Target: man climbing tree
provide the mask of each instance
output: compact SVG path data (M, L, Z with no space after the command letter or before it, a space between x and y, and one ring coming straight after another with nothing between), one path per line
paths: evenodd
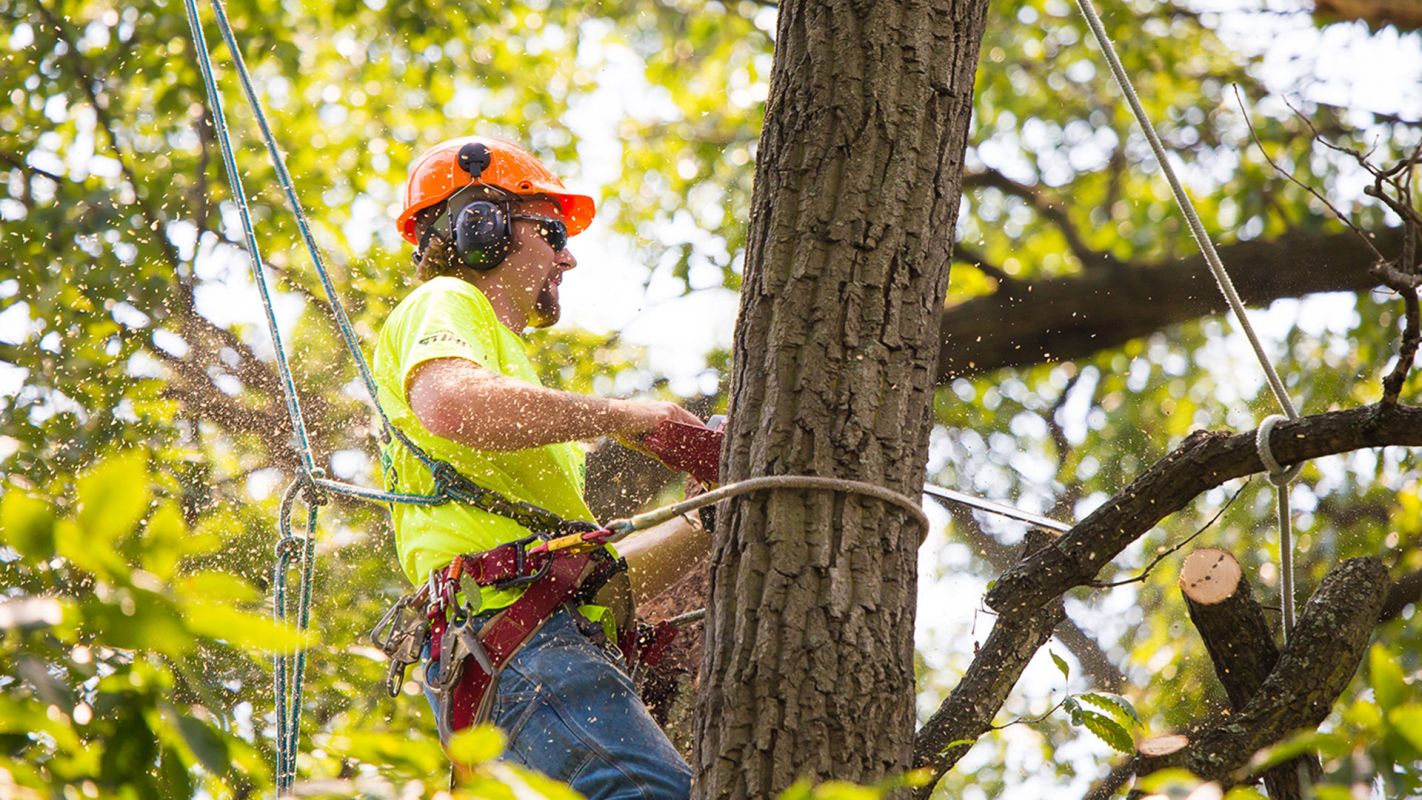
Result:
M569 192L535 157L507 141L470 136L438 144L413 162L399 224L403 236L417 245L418 277L425 282L395 307L382 329L374 363L384 405L401 437L386 444L383 460L389 490L432 494L436 480L458 482L459 503L393 506L400 566L413 584L432 587L419 601L410 627L403 627L398 606L386 640L423 645L426 687L443 741L458 730L489 718L510 736L507 757L553 776L592 798L680 798L688 795L688 768L644 709L620 663L616 625L629 632L630 615L614 616L593 601L622 565L603 550L588 558L548 554L541 562L526 554L533 535L596 529L583 498L583 454L573 442L606 435L636 439L669 420L699 426L701 422L674 403L599 399L541 388L519 333L553 325L560 317L559 283L577 262L566 246L594 217L592 198ZM634 596L651 596L680 574L707 545L700 528L680 518L622 545ZM415 654L390 648L397 672ZM444 475L430 473L426 457L448 465Z

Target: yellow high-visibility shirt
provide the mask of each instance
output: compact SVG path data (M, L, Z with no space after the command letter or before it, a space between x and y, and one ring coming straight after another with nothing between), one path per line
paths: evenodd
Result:
M494 490L509 499L529 502L569 520L594 520L583 498L585 472L583 448L574 443L561 443L514 451L479 451L431 433L418 421L406 398L407 382L415 366L434 359L460 357L519 381L541 386L521 338L498 320L488 299L475 286L454 277L438 277L421 285L395 307L381 329L373 360L380 400L395 425L430 456L445 461L479 486ZM512 520L455 501L435 506L393 504L392 512L399 562L408 579L416 585L428 579L431 570L448 565L457 554L480 552L531 533ZM392 491L426 494L433 491L433 481L427 469L403 444L394 440L384 446L381 459L386 487ZM521 594L522 588L499 591L486 587L482 593L481 611L507 607Z

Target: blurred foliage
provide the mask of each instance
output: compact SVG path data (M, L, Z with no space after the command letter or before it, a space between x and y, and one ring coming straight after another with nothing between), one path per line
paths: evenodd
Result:
M0 344L0 458L4 471L4 771L24 786L71 786L82 795L245 796L270 784L271 679L261 652L280 636L258 613L268 592L276 496L294 461L275 377L180 5L168 0L0 0L0 330L22 334ZM407 249L392 229L407 160L428 144L477 129L524 140L574 184L605 182L598 221L618 254L645 265L645 283L691 293L737 287L776 20L774 5L753 0L628 0L478 4L368 0L275 5L233 0L228 10L350 313L366 343L412 282ZM998 289L997 272L1023 282L1079 274L1105 263L1156 262L1193 248L1069 1L994 3L982 56L950 303ZM1271 406L1229 323L1208 317L1081 360L957 380L939 391L930 480L1071 519L1082 516L1197 428L1250 428ZM1232 87L1236 85L1269 154L1369 228L1396 222L1358 191L1357 171L1280 102L1260 57L1228 43L1228 18L1184 2L1103 2L1104 20L1219 242L1338 229L1316 201L1272 171L1250 139ZM314 618L323 643L310 664L300 775L346 796L432 780L443 764L415 683L393 704L380 690L385 668L362 634L403 587L382 513L344 504L322 514ZM265 256L277 279L280 309L318 456L335 477L372 482L368 414L221 46L210 35ZM1068 597L1068 611L1122 675L1144 732L1182 728L1225 702L1174 588L1176 560L1168 558L1142 582ZM1340 557L1383 553L1399 572L1422 568L1422 494L1413 453L1387 449L1318 461L1294 488L1304 592ZM1283 375L1307 412L1374 401L1400 325L1395 301L1377 294L1276 305L1267 326ZM941 797L1051 796L1103 774L1113 755L1081 716L1111 709L1090 705L987 736L939 788ZM1331 763L1364 764L1407 786L1402 749L1422 670L1422 632L1412 609L1377 634L1402 676L1403 702L1380 706L1376 657L1325 727L1355 748ZM1278 603L1270 487L1257 482L1210 492L1127 551L1107 578L1132 576L1161 549L1199 530L1236 490L1240 497L1196 542L1233 550L1268 603ZM637 349L614 336L562 329L532 339L546 382L607 395L662 387ZM925 585L951 582L957 597L976 597L1022 531L995 521L955 515L943 544L925 558ZM1325 136L1387 162L1419 141L1416 126L1363 111L1292 99ZM976 613L972 623L950 623L917 657L924 714L950 689L992 623ZM1002 716L1035 717L1053 708L1053 666L1042 653ZM1070 697L1108 696L1080 653L1054 646L1071 664ZM727 353L707 356L712 378L727 374Z

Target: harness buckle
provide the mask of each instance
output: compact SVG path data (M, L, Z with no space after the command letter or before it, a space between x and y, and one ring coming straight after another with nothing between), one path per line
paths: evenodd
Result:
M527 550L528 545L542 538L537 534L530 535L510 542L504 546L513 546L515 563L514 570L514 577L493 584L494 588L501 590L522 586L533 583L544 577L552 566L552 557L546 557L542 565L531 574L525 575L525 571L528 567L529 556Z

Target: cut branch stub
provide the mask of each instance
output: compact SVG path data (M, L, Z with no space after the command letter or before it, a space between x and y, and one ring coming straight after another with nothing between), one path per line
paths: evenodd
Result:
M1168 734L1144 740L1138 745L1138 751L1141 756L1152 757L1166 756L1184 749L1189 743L1189 737L1179 734Z
M1203 548L1188 555L1182 566L1179 582L1191 618L1206 645L1217 675L1229 698L1232 710L1238 711L1256 696L1278 661L1279 653L1272 631L1237 560L1229 552L1214 548ZM1316 758L1304 762L1292 761L1269 770L1263 777L1270 797L1279 800L1293 800L1302 796L1298 776L1300 763L1315 764Z
M1215 548L1203 548L1188 556L1181 570L1180 585L1186 600L1190 618L1199 631L1233 708L1239 710L1253 698L1278 661L1279 651L1262 610L1254 598L1240 566L1232 554Z

